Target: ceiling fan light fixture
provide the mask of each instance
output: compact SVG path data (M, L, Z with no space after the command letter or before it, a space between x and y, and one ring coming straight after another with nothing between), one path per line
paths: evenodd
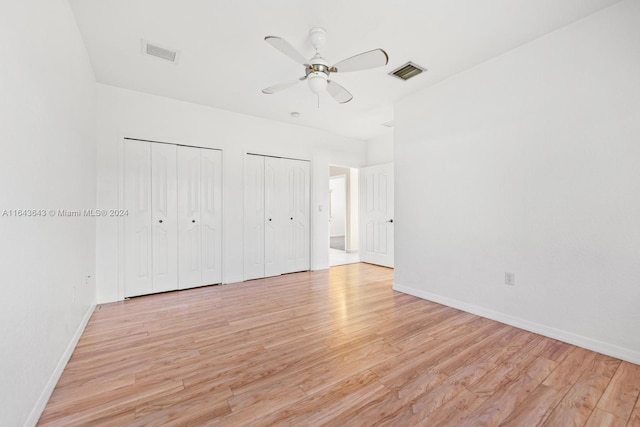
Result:
M326 89L327 85L327 75L322 72L313 72L308 75L307 79L308 81L308 85L310 89L314 94L318 94Z

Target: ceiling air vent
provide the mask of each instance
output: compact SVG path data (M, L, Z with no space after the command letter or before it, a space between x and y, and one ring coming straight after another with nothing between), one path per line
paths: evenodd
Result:
M142 40L142 52L147 55L156 57L173 63L177 63L179 56L179 52L176 50L160 46L156 44L149 42L145 40Z
M389 73L389 74L405 81L410 79L416 76L426 70L426 68L421 67L411 62L407 62L407 63L401 66L395 70Z

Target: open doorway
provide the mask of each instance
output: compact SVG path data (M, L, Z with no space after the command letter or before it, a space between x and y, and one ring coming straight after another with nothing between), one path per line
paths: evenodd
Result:
M359 169L331 165L329 172L329 256L330 266L340 265L359 262L359 255L358 244L359 238L358 233L359 227L358 223L359 211Z

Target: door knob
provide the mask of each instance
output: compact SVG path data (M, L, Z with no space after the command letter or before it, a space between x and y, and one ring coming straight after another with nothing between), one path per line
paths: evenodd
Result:
M293 220L293 217L290 217L290 220Z
M159 223L163 223L163 220L161 219L160 218Z
M270 219L269 217L268 221L272 221L271 217Z
M192 223L195 223L197 221L193 220L192 219Z
M385 222L392 223L395 221L392 219L389 220Z

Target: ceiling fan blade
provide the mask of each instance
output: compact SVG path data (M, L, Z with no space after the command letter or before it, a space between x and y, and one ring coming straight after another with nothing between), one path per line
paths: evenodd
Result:
M298 83L306 78L305 76L305 78L301 78L297 80L284 83L282 83L268 87L261 91L265 94L273 94L286 89Z
M351 57L337 63L331 68L331 72L347 72L363 70L386 65L388 62L388 55L383 49L375 49Z
M353 98L352 94L343 87L337 83L333 81L328 81L326 90L338 103L343 104L348 102L352 100Z
M295 61L296 63L308 66L308 60L296 49L288 42L280 37L272 36L265 37L265 41L284 54Z

